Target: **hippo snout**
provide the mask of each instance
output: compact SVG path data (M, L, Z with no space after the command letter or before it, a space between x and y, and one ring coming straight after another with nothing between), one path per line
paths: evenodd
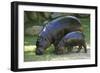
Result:
M36 55L43 55L43 50L41 48L37 48L36 51Z

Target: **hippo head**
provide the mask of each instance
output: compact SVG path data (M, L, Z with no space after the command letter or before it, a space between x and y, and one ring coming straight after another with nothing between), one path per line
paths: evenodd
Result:
M40 36L37 40L36 45L36 52L35 50L36 55L43 55L45 50L50 44L50 43L46 37L44 37Z

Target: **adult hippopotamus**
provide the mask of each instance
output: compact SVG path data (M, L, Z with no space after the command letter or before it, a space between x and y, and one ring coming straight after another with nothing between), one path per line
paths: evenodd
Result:
M71 16L62 16L64 17L60 17L53 20L46 25L40 33L37 40L36 45L36 49L35 53L38 55L40 55L44 54L44 52L46 49L47 48L52 44L53 44L55 48L55 52L56 54L57 46L57 45L63 36L68 33L74 31L82 31L82 26L79 19L77 17Z
M62 38L57 47L58 49L57 54L61 54L65 53L65 47L67 47L68 52L72 52L71 51L74 46L78 46L79 47L77 51L77 52L81 52L80 51L82 48L83 47L86 54L87 51L85 39L85 34L84 36L83 32L77 31L73 31L75 32L71 32L67 34Z

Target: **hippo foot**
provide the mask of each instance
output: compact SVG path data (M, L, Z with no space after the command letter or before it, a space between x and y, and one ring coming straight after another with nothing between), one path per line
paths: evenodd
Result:
M63 52L61 52L59 51L54 53L57 55L61 55L65 53Z
M86 53L87 53L87 51L83 52Z
M79 53L81 51L76 51L76 53Z

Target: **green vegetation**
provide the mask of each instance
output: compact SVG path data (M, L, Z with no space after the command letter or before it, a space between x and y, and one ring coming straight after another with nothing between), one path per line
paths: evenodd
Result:
M90 18L80 18L83 28L83 32L84 30L85 37L87 44L90 44Z
M27 49L24 55L25 61L42 61L47 60L48 61L52 59L54 57L55 57L57 56L53 54L53 48L54 50L53 46L51 46L46 50L45 54L41 56L35 55L35 50L36 46L33 46L29 48L30 50L30 51L28 50L27 52ZM28 47L25 48L28 49ZM32 49L30 49L30 48L31 48Z
M36 44L37 36L25 35L24 38L24 44L25 46L30 45L35 45Z

